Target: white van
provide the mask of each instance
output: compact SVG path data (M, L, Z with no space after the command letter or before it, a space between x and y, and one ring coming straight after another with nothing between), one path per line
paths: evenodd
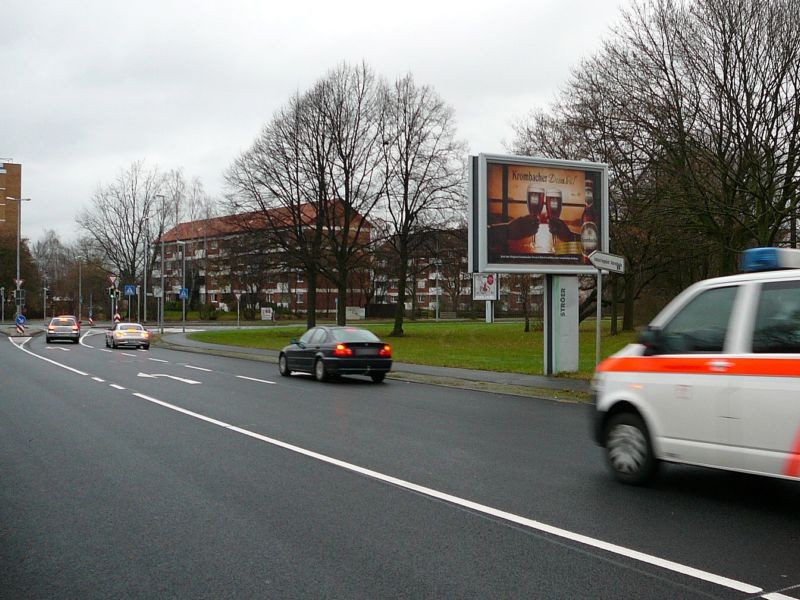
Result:
M760 248L743 252L742 267L746 274L705 280L690 287L673 300L640 335L640 340L599 364L592 384L596 404L594 438L606 451L607 462L615 476L625 483L642 484L649 480L661 462L676 462L791 479L800 479L800 250Z

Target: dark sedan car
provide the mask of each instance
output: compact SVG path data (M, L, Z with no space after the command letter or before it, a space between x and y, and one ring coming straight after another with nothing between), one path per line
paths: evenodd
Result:
M392 366L392 348L368 330L349 326L319 326L308 330L299 340L294 340L279 353L279 371L281 375L288 376L294 371L312 373L318 381L325 381L329 376L340 375L369 375L375 383L382 382Z

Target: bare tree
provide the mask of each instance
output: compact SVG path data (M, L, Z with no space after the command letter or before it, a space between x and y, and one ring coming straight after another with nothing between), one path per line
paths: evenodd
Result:
M369 217L381 197L384 187L383 173L380 168L381 139L379 123L379 99L376 79L371 69L364 63L355 67L344 64L330 72L319 85L313 97L316 107L324 117L325 132L331 141L328 165L328 180L332 201L324 212L326 243L326 251L322 255L321 271L337 286L337 324L345 324L347 292L351 270L366 258L373 243Z
M464 208L463 190L465 181L463 159L466 153L464 144L456 141L453 112L430 86L417 86L411 74L399 79L392 85L383 85L381 91L381 134L382 160L386 182L381 210L387 215L386 222L388 229L386 239L396 255L398 283L398 299L392 336L402 336L409 259L424 240L422 233L433 225L440 225L448 212Z
M737 253L749 245L770 245L782 241L788 228L793 228L797 205L800 128L800 114L796 94L800 80L800 32L795 24L800 8L798 0L753 1L747 0L699 0L680 4L669 0L653 0L628 12L615 42L607 45L595 66L605 81L617 114L657 144L661 182L670 188L669 202L662 206L676 225L713 244L714 270L725 274L735 270Z
M120 171L114 183L98 187L93 197L90 207L81 210L76 220L79 226L103 250L111 266L124 282L136 281L143 259L143 254L146 243L146 224L151 214L155 213L158 208L156 196L160 193L162 177L156 168L147 169L142 161L133 163L126 171Z
M311 329L316 324L317 291L325 224L325 212L329 203L328 166L331 140L326 131L325 118L314 98L321 93L318 86L306 95L293 97L262 130L253 145L238 158L226 173L226 179L233 192L231 201L235 209L248 211L242 220L242 228L253 230L267 226L269 232L263 241L278 247L286 260L304 270L307 283L307 326Z

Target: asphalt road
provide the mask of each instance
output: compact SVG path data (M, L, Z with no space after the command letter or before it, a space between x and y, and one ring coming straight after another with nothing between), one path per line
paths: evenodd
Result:
M669 467L652 488L633 488L612 482L589 435L588 406L392 381L377 385L361 377L321 384L306 376L280 377L274 365L153 348L148 351L104 349L102 335L89 334L79 344L45 344L41 335L22 344L0 336L0 594L2 598L685 598L800 598L800 562L796 551L800 535L800 488L795 483L684 467Z

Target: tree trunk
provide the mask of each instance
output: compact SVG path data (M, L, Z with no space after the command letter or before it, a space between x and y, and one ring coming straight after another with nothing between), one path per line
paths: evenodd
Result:
M635 329L634 320L634 308L635 286L635 281L633 275L625 278L625 290L623 324L623 331L631 331Z
M344 277L339 280L337 287L337 308L336 312L337 318L337 325L343 326L346 325L346 313L347 291L347 284L346 277Z
M398 290L397 303L395 311L395 315L394 326L390 336L396 337L400 337L404 335L403 325L406 290L407 266L407 250L404 245L401 245L399 256L398 281Z
M307 328L310 329L316 325L317 288L317 273L316 269L308 269L306 272L307 282L308 280L306 297L307 305Z
M618 282L617 278L612 276L610 281L611 295L611 316L610 335L618 335Z

